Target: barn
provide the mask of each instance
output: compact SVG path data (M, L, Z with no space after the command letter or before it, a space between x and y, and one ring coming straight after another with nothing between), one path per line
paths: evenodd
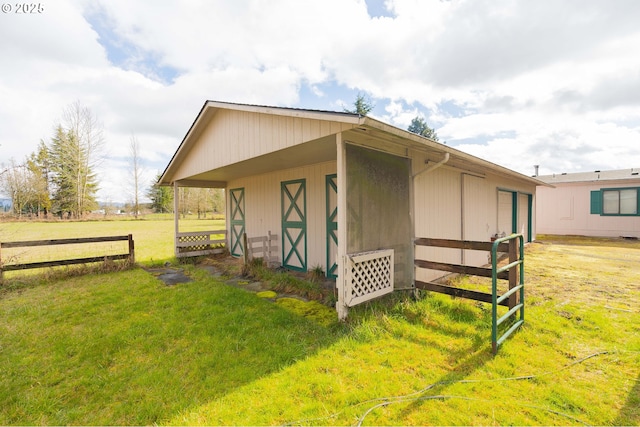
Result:
M243 256L243 237L277 236L279 265L292 270L305 271L319 267L330 277L336 278L339 299L337 309L341 318L345 317L348 307L394 290L413 289L415 280L431 280L443 275L441 271L414 268L414 258L419 255L440 261L472 266L487 264L487 253L467 249L416 247L415 238L424 237L488 242L494 236L520 232L528 242L535 238L535 219L536 187L540 181L372 118L350 113L206 101L159 180L160 185L174 186L176 193L180 187L223 188L226 196L226 245L232 255Z
M640 238L640 168L635 168L612 170L597 170L589 172L552 174L537 177L542 181L550 185L538 188L537 218L539 232L543 234L576 235L603 237L617 237Z

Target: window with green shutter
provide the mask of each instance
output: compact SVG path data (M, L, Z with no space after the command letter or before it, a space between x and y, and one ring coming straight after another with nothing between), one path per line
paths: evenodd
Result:
M590 207L591 205L590 213L592 214L596 214L600 215L602 211L601 206L601 193L598 189L598 191L591 191L591 202Z
M636 187L630 188L604 188L598 191L591 191L591 214L596 214L604 216L640 216L640 188Z

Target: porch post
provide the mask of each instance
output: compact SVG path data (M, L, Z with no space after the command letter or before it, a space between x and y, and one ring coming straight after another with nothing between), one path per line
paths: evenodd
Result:
M338 301L336 307L339 320L345 320L348 314L348 308L345 303L346 295L346 267L347 225L347 185L346 150L344 141L342 139L342 133L336 134L337 152L337 232L338 239L337 252L337 260L338 266L336 283L338 295Z
M178 256L178 246L179 220L179 189L177 181L174 181L174 253L177 258Z

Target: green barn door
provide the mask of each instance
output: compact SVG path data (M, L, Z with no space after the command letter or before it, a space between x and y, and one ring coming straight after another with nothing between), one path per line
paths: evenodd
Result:
M326 242L327 258L326 262L327 268L327 277L332 278L337 278L337 253L338 243L337 230L338 226L337 219L337 174L326 175Z
M282 233L283 266L292 270L301 271L307 271L307 242L306 205L306 179L281 182Z
M243 256L242 241L242 237L245 232L245 211L244 188L239 188L235 189L230 189L230 252L232 256Z

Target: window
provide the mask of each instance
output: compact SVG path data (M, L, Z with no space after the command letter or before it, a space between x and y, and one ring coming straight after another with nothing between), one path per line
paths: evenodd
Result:
M605 215L639 215L639 209L638 200L639 188L621 188L619 189L603 189L599 191L593 191L591 194L591 213Z

